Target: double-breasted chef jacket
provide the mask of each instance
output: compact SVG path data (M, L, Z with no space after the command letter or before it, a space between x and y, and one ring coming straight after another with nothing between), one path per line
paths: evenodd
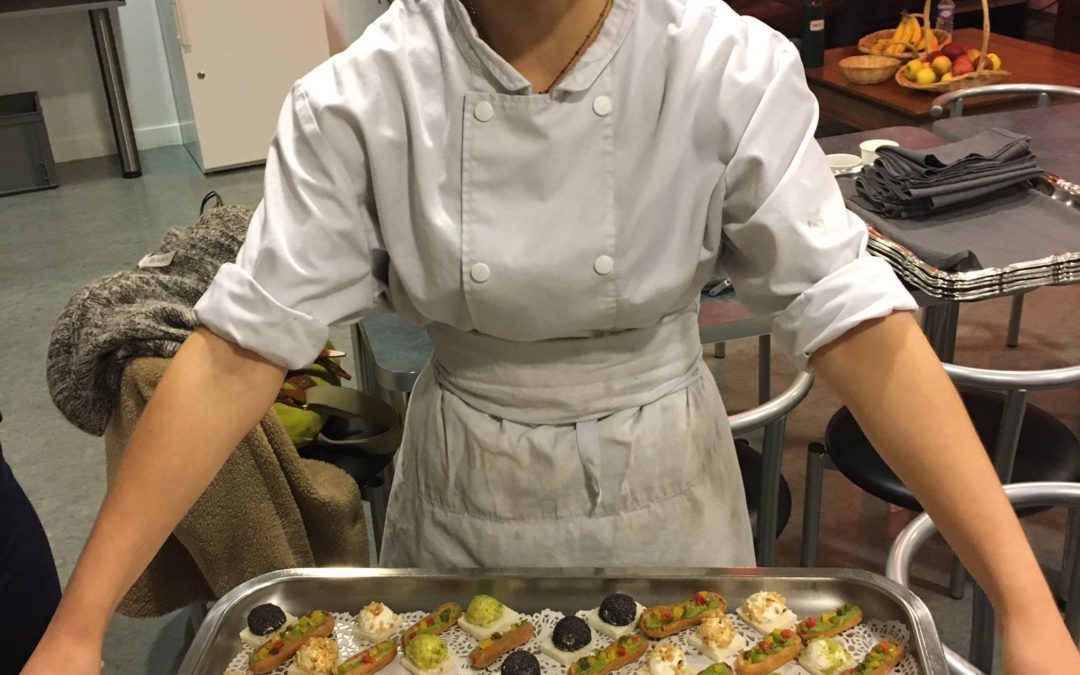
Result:
M560 82L543 95L480 38L459 0L397 0L353 45L296 82L285 103L266 166L264 195L236 263L224 265L196 308L198 320L219 335L286 367L297 368L311 361L327 340L328 327L388 309L429 329L435 353L413 391L383 543L383 565L417 567L659 565L753 565L752 537L726 414L712 378L702 364L696 321L699 290L712 275L731 275L740 300L757 315L772 317L776 344L804 369L812 352L865 320L916 307L886 263L866 253L866 226L847 210L813 135L818 114L794 46L779 33L715 0L615 0L596 40Z

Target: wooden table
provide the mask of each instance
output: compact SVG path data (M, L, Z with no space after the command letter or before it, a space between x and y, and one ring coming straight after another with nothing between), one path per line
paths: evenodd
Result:
M109 10L124 4L126 0L0 0L0 20L76 11L87 11L96 49L123 177L130 178L141 176L141 167L120 62Z
M824 67L806 70L807 80L820 105L822 117L839 121L861 130L898 126L927 126L933 121L928 110L936 94L903 88L892 80L876 85L860 85L849 83L837 64L843 58L858 54L855 46L826 50ZM1080 86L1080 55L993 33L990 42L990 50L1002 58L1004 68L1013 74L1006 83L1030 83ZM968 112L996 110L1021 107L1031 102L996 98L981 98L965 102ZM981 47L981 30L968 28L955 31L955 41L971 48Z

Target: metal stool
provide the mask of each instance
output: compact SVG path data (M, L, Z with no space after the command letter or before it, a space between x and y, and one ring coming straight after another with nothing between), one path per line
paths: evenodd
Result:
M804 372L798 374L790 386L776 397L752 409L730 416L729 421L733 435L740 435L759 429L764 429L763 446L761 456L760 487L747 488L748 508L756 514L755 531L758 565L770 566L775 564L777 535L781 512L783 441L787 416L808 394L813 384L813 375ZM741 457L740 462L744 475L752 474L748 469L749 463L743 464L747 458ZM750 503L751 496L756 496L755 503ZM790 510L790 492L788 500Z
M983 96L1037 96L1037 107L1042 108L1049 106L1051 96L1070 97L1080 99L1080 88L1065 86L1041 84L998 84L971 88L947 93L937 97L932 102L930 112L932 117L938 118L943 115L945 107L949 107L951 117L961 117L964 113L964 103L966 99ZM1021 292L1013 296L1006 340L1007 347L1017 347L1025 293Z
M1077 541L1080 536L1077 525L1080 521L1076 516L1080 511L1080 483L1016 483L1004 487L1007 496L1014 506L1020 508L1034 508L1056 506L1065 506L1070 509L1069 530L1066 542L1066 559L1063 571L1068 582L1068 594L1065 609L1065 621L1074 640L1080 639L1080 567L1077 563ZM971 663L946 647L945 652L950 671L954 675L980 675L990 672L993 661L994 639L994 616L989 602L982 590L976 590L973 602L972 635L969 656ZM892 545L886 563L886 576L907 588L910 583L910 569L916 552L937 530L927 514L921 514L906 526Z
M1048 413L1028 403L1028 392L1035 389L1053 389L1080 384L1080 366L1040 371L1002 371L943 364L953 381L957 384L983 444L989 449L995 467L1003 483L1009 483L1014 477L1022 481L1080 481L1080 441L1065 425ZM912 510L922 510L917 501L873 449L845 407L831 418L827 428L825 445L812 444L808 455L801 564L814 567L819 539L823 475L825 468L837 469L862 489L888 502ZM962 597L966 576L958 564L954 571L949 593L956 598ZM989 394L986 389L1006 392Z

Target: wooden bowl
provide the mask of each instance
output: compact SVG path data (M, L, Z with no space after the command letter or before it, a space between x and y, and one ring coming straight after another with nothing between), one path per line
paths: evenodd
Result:
M875 84L887 81L893 77L901 63L899 59L891 57L874 55L857 55L842 59L838 64L843 73L848 80L857 84Z
M912 81L908 78L906 65L898 69L895 74L895 79L897 83L906 88L938 94L997 83L1009 77L1010 73L1004 70L990 70L986 69L957 77L947 82L939 82L923 85Z
M905 50L898 54L883 54L873 51L873 46L881 40L891 41L894 33L893 29L874 32L865 36L858 41L857 48L862 54L888 56L908 60L919 56L920 52L915 45L908 43L894 43L904 45ZM934 29L934 33L937 38L940 48L951 42L951 35L943 30Z

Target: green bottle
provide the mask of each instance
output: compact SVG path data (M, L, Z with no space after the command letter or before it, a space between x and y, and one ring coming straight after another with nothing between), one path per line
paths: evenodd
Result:
M804 66L808 68L822 67L824 63L825 39L825 10L822 0L806 0L804 4L801 55Z

